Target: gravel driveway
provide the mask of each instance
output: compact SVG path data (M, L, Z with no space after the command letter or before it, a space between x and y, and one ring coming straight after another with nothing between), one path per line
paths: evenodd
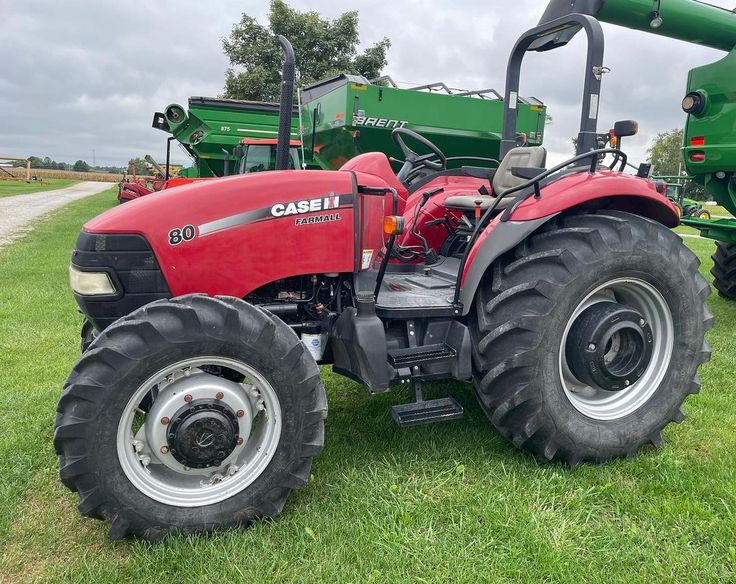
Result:
M78 183L66 188L22 195L0 198L0 247L16 239L30 228L33 221L51 211L62 207L70 202L93 195L97 194L114 186L114 183L107 183L86 181Z

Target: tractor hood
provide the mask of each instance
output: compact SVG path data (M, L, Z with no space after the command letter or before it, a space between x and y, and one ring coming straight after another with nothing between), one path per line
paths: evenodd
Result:
M361 268L362 255L380 247L382 241L383 197L370 197L361 203L356 187L357 179L368 186L386 187L385 181L375 176L347 171L279 171L236 176L195 183L159 192L109 210L85 224L72 260L82 271L105 267L111 273L127 262L126 256L134 247L148 250L151 268L159 269L168 290L174 296L195 292L243 297L261 286L290 276L326 273L351 273ZM135 281L136 273L117 279Z
M135 233L147 236L154 236L185 225L204 226L211 230L213 223L244 213L261 211L264 219L271 215L271 207L330 194L353 194L353 178L351 173L320 171L278 171L233 176L214 180L197 182L162 191L116 207L88 221L82 228L89 233ZM274 211L278 217L279 210L278 206Z

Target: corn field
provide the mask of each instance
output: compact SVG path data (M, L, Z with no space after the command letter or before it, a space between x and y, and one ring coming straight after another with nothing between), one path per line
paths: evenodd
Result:
M30 171L32 177L35 176L39 179L66 179L105 182L119 182L123 177L123 175L98 172L81 172L32 168ZM26 169L19 167L3 168L17 178L24 179L26 175ZM0 172L0 180L6 179L11 180L4 172Z

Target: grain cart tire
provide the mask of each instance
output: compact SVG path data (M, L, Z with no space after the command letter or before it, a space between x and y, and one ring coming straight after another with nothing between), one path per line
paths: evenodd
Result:
M248 524L257 518L278 516L290 491L306 484L313 458L322 450L327 406L324 388L314 360L290 327L268 313L239 299L194 295L150 303L107 328L83 354L67 380L57 408L54 445L59 456L61 481L80 496L79 513L109 521L111 540L133 535L155 540L173 532L190 533Z
M714 285L718 292L719 296L728 299L736 299L736 244L727 243L718 241L716 243L716 250L712 257L714 265L710 272L714 278Z
M474 383L481 406L494 425L517 446L543 460L560 461L575 466L582 462L601 462L618 457L631 456L647 443L659 446L663 427L684 418L680 408L687 395L700 390L696 369L711 356L703 335L713 324L706 302L710 287L698 273L699 259L683 245L679 237L658 223L625 212L606 212L560 216L504 256L480 285L470 323L474 349Z

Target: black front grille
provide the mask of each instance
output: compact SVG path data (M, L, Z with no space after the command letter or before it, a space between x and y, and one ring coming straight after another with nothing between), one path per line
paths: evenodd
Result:
M75 249L72 254L72 265L83 271L106 271L114 283L117 293L113 296L81 296L75 293L75 298L81 310L99 332L119 318L154 300L172 297L151 247L143 236L134 234L95 234L81 232L77 240Z

